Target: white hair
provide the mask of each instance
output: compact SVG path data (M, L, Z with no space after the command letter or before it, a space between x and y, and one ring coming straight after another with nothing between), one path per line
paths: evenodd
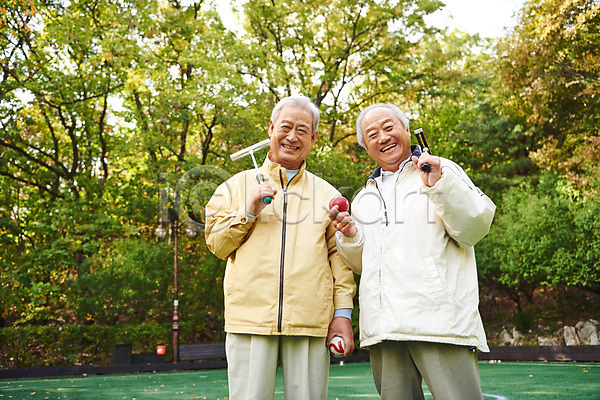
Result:
M385 108L390 109L393 113L402 123L407 131L409 131L409 123L408 119L404 113L400 108L393 104L389 103L378 103L371 105L362 110L357 119L356 126L356 131L358 144L362 147L366 149L364 142L363 137L361 126L362 121L367 113L373 109L378 108Z
M320 117L320 112L318 108L308 97L304 96L290 96L280 100L276 105L273 110L271 116L271 122L274 122L277 118L282 108L287 105L295 105L304 109L308 111L312 114L313 122L312 130L314 134L318 129L318 125Z

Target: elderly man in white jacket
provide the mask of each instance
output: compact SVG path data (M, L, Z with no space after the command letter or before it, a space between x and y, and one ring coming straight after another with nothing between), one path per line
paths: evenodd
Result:
M482 399L477 363L476 350L489 351L478 307L479 301L474 245L488 233L495 211L494 203L473 184L462 168L450 160L433 156L410 144L409 122L403 112L393 104L375 104L361 111L356 124L358 142L379 165L352 203L351 215L334 207L329 215L338 231L336 235L338 252L355 273L360 274L360 346L369 349L375 385L382 399L424 399L421 383L423 378L434 398L462 400ZM427 173L422 168L425 163L431 166Z

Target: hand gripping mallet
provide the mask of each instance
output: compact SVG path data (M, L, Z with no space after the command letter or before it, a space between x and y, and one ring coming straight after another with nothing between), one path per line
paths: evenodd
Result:
M235 161L249 154L251 157L255 168L256 176L257 181L261 184L265 182L264 178L260 172L256 161L254 155L255 152L269 147L270 143L270 139L266 139L262 141L239 151L230 155L231 161ZM272 202L272 198L269 196L262 198L263 203L268 205Z
M422 150L422 152L426 152L430 154L431 154L430 149L427 143L427 141L424 135L423 130L422 128L419 128L414 131L414 133L417 139L418 143ZM427 173L431 171L431 167L429 163L424 163L421 168L423 171Z

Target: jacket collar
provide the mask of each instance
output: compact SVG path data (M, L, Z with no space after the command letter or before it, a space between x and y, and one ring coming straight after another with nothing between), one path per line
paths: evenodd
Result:
M270 177L277 182L279 182L281 177L286 185L287 183L287 176L286 169L279 164L272 161L270 159L271 152L269 152L264 161L263 165L261 169ZM297 175L293 180L294 182L304 174L306 166L306 161L304 160Z
M399 169L402 170L407 163L411 160L412 156L420 157L421 153L422 154L420 146L416 145L412 145L411 148L412 153L411 156L401 163ZM382 170L381 166L377 166L368 178L367 183L372 180L374 180L380 176L381 176L382 172Z

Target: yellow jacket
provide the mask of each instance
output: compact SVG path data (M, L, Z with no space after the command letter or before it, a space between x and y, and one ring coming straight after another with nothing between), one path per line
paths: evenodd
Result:
M257 183L254 169L237 174L219 186L206 206L206 240L208 248L218 257L227 260L224 283L225 301L225 331L232 333L275 335L326 336L334 311L343 308L352 308L355 285L352 272L343 262L337 253L334 227L327 215L329 200L340 193L324 180L305 170L305 163L295 177L288 183L285 169L266 158L261 170L266 181L278 191L272 202L257 217L248 217L245 208L246 200Z

